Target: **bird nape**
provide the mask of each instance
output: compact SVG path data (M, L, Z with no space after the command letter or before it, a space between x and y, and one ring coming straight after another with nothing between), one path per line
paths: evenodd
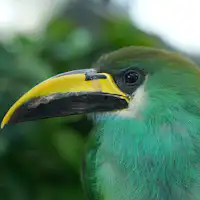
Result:
M63 116L78 114L93 113L96 126L88 141L84 155L82 175L82 182L87 195L90 200L200 200L200 70L193 62L176 53L145 47L126 47L101 57L95 64L93 69L77 70L55 76L43 82L36 86L18 100L10 109L2 121L2 128L7 124L50 117Z

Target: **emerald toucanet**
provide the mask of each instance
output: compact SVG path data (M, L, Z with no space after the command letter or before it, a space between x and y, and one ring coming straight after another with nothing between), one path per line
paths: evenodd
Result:
M92 117L96 120L95 129L90 136L84 155L82 181L89 200L200 200L200 70L193 62L176 53L145 47L126 47L101 57L95 64L93 69L78 70L64 73L53 77L36 86L18 100L10 109L3 119L2 128L7 124L50 117L71 115L75 114L92 113Z

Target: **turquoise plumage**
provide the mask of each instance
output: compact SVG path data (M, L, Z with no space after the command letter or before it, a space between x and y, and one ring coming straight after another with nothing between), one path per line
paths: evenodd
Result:
M127 56L127 52L122 59L114 64L108 61L109 65L120 69L124 62L126 66L134 64L148 71L148 77L144 84L143 95L139 104L140 107L134 115L130 108L130 114L127 116L117 112L115 116L103 115L91 137L93 138L92 146L87 148L84 177L85 174L84 184L86 184L92 199L113 200L196 200L200 199L200 130L200 73L193 63L184 59L173 54L158 51L155 55L148 49L142 49L139 56L133 57L128 61ZM130 54L135 49L128 49ZM104 60L104 66L108 67ZM120 59L117 55L115 59ZM136 94L134 98L138 98Z

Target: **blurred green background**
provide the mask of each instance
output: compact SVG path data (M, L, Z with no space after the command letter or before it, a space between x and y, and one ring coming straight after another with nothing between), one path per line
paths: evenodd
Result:
M145 33L136 28L127 16L117 11L117 13L111 12L106 8L106 1L100 5L95 4L90 1L75 1L77 2L59 10L49 21L43 32L36 37L32 38L21 34L16 35L10 42L1 42L0 47L0 120L4 115L11 105L24 93L39 82L56 74L70 70L90 67L100 55L125 46L132 45L140 45L167 48L159 39L154 36ZM85 199L80 182L80 169L82 153L88 134L92 127L92 122L87 120L86 116L75 116L71 117L66 117L42 120L35 122L30 122L7 126L0 134L0 200L76 200Z

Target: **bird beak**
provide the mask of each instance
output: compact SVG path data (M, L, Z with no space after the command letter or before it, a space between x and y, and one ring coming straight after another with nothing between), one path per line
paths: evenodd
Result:
M53 117L64 116L89 113L96 112L102 112L119 110L127 108L129 100L128 96L125 94L118 88L113 79L112 76L106 73L97 73L96 70L90 69L83 70L78 70L72 71L57 75L39 84L33 88L21 97L9 110L3 119L1 126L2 128L7 124L15 123Z

